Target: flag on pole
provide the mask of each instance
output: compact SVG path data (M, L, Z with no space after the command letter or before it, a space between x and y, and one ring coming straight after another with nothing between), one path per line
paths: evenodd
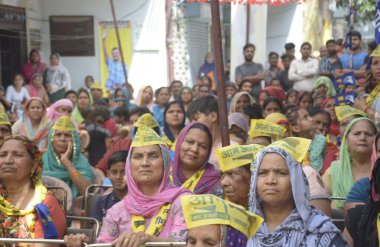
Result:
M378 0L376 6L376 16L375 33L375 40L377 45L380 45L380 0Z

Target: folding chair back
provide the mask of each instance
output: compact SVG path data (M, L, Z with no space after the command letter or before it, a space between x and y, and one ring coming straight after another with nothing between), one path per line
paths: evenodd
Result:
M72 194L70 187L63 181L57 178L48 176L42 176L42 181L46 188L54 194L61 204L62 204L65 211L66 212L70 210L71 210L73 201Z

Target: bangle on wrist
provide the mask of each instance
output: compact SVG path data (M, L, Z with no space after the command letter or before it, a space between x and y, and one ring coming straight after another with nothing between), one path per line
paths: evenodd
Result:
M70 172L70 178L73 179L81 175L78 171L72 171L74 172Z

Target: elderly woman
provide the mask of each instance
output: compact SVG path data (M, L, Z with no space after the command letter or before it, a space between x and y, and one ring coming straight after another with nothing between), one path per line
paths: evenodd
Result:
M46 107L43 101L39 98L34 97L29 99L25 106L24 116L20 119L12 126L12 130L13 134L18 135L23 135L34 141L38 146L41 151L46 149L47 145L47 139L51 125L48 121L46 117Z
M61 99L56 102L49 107L47 113L47 119L51 121L55 121L59 118L63 116L68 116L70 117L74 107L73 103L70 100L66 99Z
M186 115L185 109L183 107L178 101L172 101L166 106L163 114L164 126L161 132L163 137L163 139L167 144L170 149L174 149L175 147L175 143L177 139L185 125Z
M242 206L247 209L248 207L248 202L250 187L250 179L251 177L250 164L254 158L254 157L264 146L254 144L250 145L233 145L221 148L215 150L221 169L222 173L221 178L221 185L223 189L225 197L227 200Z
M49 133L47 150L43 156L43 175L59 178L68 184L71 189L74 198L79 195L84 195L86 188L90 185L93 178L93 174L89 162L84 156L80 154L80 141L79 134L76 130L72 121L68 116L63 116L56 121Z
M0 144L0 233L1 237L10 238L15 238L38 239L38 238L51 239L62 238L66 230L66 222L65 215L62 208L55 197L49 193L42 183L41 178L42 169L41 154L37 146L25 136L16 135L6 137Z
M377 131L377 126L368 118L361 117L353 120L350 123L347 127L343 137L339 155L339 160L332 163L330 168L326 170L325 174L323 175L323 179L331 195L335 197L347 197L354 182L359 180L362 178L370 176L372 164L371 162L372 148ZM336 201L332 206L343 210L344 203L343 201Z
M347 246L340 232L326 215L309 205L310 198L308 184L307 180L303 173L301 165L287 152L283 148L270 146L264 149L259 153L252 165L251 192L250 193L250 211L264 218L264 222L257 232L249 242L247 246L251 247L256 246L288 247L299 246L334 246Z
M231 101L230 108L230 114L234 112L239 112L244 113L244 108L249 105L256 102L255 101L254 99L249 93L245 92L239 92L235 94Z
M128 194L123 200L115 205L107 211L107 215L103 220L103 225L97 240L98 243L107 243L112 242L119 246L141 246L148 242L173 241L185 241L187 233L184 219L181 207L180 196L188 193L187 189L174 187L170 182L169 176L170 170L170 158L169 151L163 142L152 128L139 128L135 136L127 159L125 168L127 180ZM80 240L87 240L83 234L76 236L66 236L65 239L69 244L69 246L76 246ZM149 138L149 142L143 141L144 138Z
M218 193L220 176L218 171L216 171L213 165L209 161L208 163L212 148L212 138L210 130L205 125L196 122L192 122L183 129L176 143L174 160L172 166L172 172L173 182L176 186L186 188L195 193L196 194L213 194Z

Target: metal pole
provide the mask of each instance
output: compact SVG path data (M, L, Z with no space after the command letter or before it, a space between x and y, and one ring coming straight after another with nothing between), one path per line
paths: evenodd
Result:
M222 146L228 146L230 143L229 138L228 127L227 108L224 77L223 53L222 49L221 28L220 19L219 0L211 0L212 29L214 49L215 62L216 66L217 90L219 109L219 129L221 133Z
M246 12L247 10L246 16L247 14L246 19L246 44L250 43L250 38L249 40L250 32L250 5L248 2L247 7Z
M118 27L118 25L115 12L113 0L110 0L110 3L112 12L113 20L115 28L117 39L118 44L121 58L124 75L127 88L128 88L128 81L127 70L126 70L124 58L123 51L121 44L119 32ZM131 91L130 93L132 93Z

